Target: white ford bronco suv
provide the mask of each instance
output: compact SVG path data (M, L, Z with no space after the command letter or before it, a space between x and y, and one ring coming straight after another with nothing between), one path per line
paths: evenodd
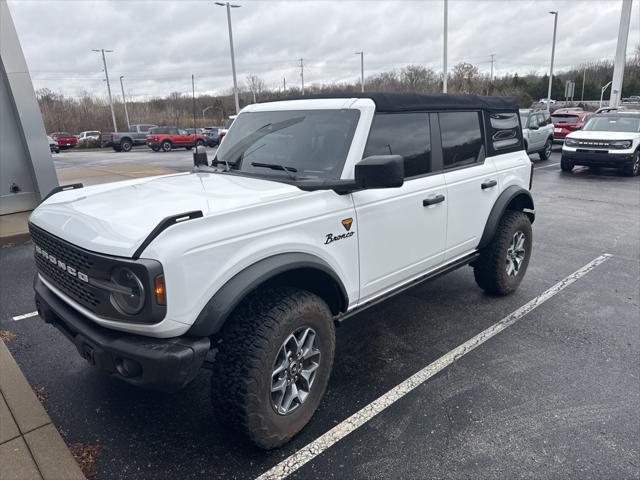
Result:
M534 206L530 193L532 165L524 149L517 104L510 98L455 95L361 94L332 98L312 98L251 105L242 109L211 162L201 149L194 154L194 171L81 188L81 184L57 188L29 217L37 267L35 295L39 315L66 335L88 362L108 374L135 385L171 390L186 386L204 366L212 370L212 399L221 418L248 436L258 446L268 449L283 445L307 424L323 397L334 360L334 324L414 285L465 265L472 265L477 284L491 294L506 295L518 288L531 256Z

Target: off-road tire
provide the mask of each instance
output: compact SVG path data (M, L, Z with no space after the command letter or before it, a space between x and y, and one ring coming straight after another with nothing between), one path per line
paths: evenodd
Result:
M243 302L225 324L221 333L212 376L212 399L215 410L220 420L246 436L257 446L264 449L273 449L285 444L308 423L322 399L330 376L335 348L335 328L329 307L320 297L307 291L286 287L280 287L255 291ZM305 326L315 329L321 354L318 368L308 396L302 404L285 416L277 413L271 399L271 379L275 360L285 339L298 329Z
M640 150L636 150L632 163L622 168L622 173L626 176L636 176L640 174Z
M170 152L172 149L172 144L170 141L166 140L161 143L161 147L162 151L166 152Z
M160 151L160 147L158 146L152 146L151 148L154 152L158 152Z
M546 142L544 148L539 153L539 157L541 161L545 161L549 159L552 151L553 143L552 139L548 138Z
M530 219L524 212L507 210L502 217L492 240L488 246L482 249L480 257L473 265L475 280L479 287L491 294L502 295L508 295L517 289L526 272L532 249L532 231ZM508 276L506 267L508 250L516 232L522 232L525 236L524 246L525 250L524 258L516 275Z
M121 150L125 152L130 152L133 147L133 145L131 141L129 139L121 141L120 147L121 145Z
M573 162L562 157L560 162L561 170L564 172L570 172L572 171L574 166Z

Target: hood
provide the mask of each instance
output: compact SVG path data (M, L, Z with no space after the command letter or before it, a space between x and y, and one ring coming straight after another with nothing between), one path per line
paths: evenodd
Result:
M303 191L294 186L272 181L226 174L208 173L187 173L112 183L61 192L51 197L35 209L30 218L32 223L69 242L91 251L130 258L137 248L160 221L167 217L200 209L205 217L268 202L305 195Z
M627 132L621 132L599 131L590 131L580 130L570 133L567 138L575 139L594 140L628 140L635 138L639 133Z

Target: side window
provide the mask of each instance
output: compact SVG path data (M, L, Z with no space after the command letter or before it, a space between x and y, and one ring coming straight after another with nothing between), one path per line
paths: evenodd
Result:
M175 135L179 134L179 130L176 128L169 128L167 132L168 134Z
M539 126L543 126L547 124L544 114L538 113L537 116Z
M431 148L429 118L427 113L402 113L400 114L376 114L373 121L363 156L398 154L403 156L405 160L405 177L409 178L431 172Z
M482 136L480 125L480 117L478 112L440 112L439 119L442 142L443 158L444 168L448 169L475 163L483 160L484 152Z
M521 135L519 130L518 113L506 112L499 113L495 112L486 115L488 120L486 123L488 131L488 138L493 152L498 153L506 153L506 151L513 151L521 149Z
M534 114L533 114L529 116L528 127L530 128L539 126L538 120L536 115Z
M148 132L150 130L150 126L148 125L140 125L139 127L139 131L142 133Z

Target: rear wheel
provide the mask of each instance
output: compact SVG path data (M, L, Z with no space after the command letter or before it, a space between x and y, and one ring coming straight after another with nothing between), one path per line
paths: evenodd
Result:
M539 157L541 161L545 161L549 159L552 151L552 146L553 144L552 139L549 138L545 144L544 149L539 152Z
M172 150L172 145L170 141L166 140L164 141L163 141L161 145L161 149L165 152L168 152Z
M565 159L567 158L562 157L560 162L561 170L564 172L571 172L573 169L574 165L572 161Z
M626 166L622 170L623 174L627 176L636 176L640 174L640 149L634 153L635 154L631 164Z
M152 146L151 145L151 149L155 152L156 152L160 151L160 147L156 145Z
M122 151L127 152L131 151L133 145L131 141L132 140L126 139L122 141L121 142L121 147Z
M494 237L488 246L481 250L481 255L474 265L474 276L477 284L487 292L499 295L508 295L517 289L525 274L527 269L532 249L532 231L530 219L523 211L507 211L501 219Z
M219 418L248 437L256 445L265 449L273 449L286 443L308 423L323 397L332 367L335 348L335 331L331 313L327 305L320 297L307 291L285 287L279 287L256 292L248 297L224 326L212 376L212 399Z

